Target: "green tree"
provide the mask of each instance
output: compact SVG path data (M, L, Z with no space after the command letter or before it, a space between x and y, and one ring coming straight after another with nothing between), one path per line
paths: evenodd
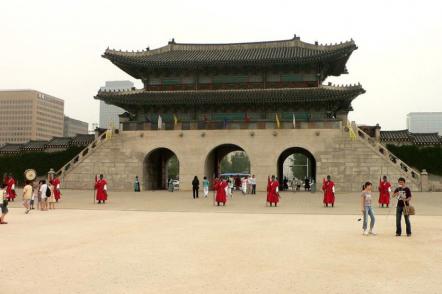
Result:
M311 162L309 162L307 157L303 154L299 153L296 153L289 156L288 159L290 162L290 168L292 172L293 176L299 179L303 179L307 176L311 176ZM307 172L308 169L308 174Z
M236 151L238 152L234 152L230 153L224 157L221 161L220 165L221 169L221 173L250 173L250 162L248 157L246 153L242 151Z
M168 177L172 178L176 178L179 174L179 162L175 154L168 160L167 165L167 173Z

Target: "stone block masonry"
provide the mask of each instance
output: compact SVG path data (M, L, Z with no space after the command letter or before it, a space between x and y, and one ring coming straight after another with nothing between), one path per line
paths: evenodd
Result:
M151 178L164 176L159 160L168 160L163 156L175 154L179 161L179 174L181 190L190 191L192 179L196 175L201 179L205 176L212 178L214 170L210 153L219 146L229 146L233 150L245 150L251 162L251 173L257 176L257 190L266 191L267 176L278 173L278 158L288 149L295 147L305 150L311 154L316 162L316 173L317 189L321 189L322 179L329 175L336 184L336 192L359 192L364 181L372 181L375 190L381 176L386 175L395 186L398 177L404 176L412 190L420 190L420 184L375 151L363 141L357 139L352 141L343 129L260 129L252 130L237 130L191 130L127 131L116 134L66 174L62 180L64 188L75 189L91 189L96 174L104 174L108 181L109 190L132 190L135 176L139 177L143 189L150 188L157 179ZM170 150L156 158L148 160L155 150ZM158 169L150 172L149 168Z

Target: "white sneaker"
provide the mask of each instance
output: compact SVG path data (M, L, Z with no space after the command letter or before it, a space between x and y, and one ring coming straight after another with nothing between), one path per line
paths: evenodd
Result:
M374 231L370 230L369 233L370 234L375 236L376 235L377 235Z
M369 233L366 229L363 233L363 235L367 236Z

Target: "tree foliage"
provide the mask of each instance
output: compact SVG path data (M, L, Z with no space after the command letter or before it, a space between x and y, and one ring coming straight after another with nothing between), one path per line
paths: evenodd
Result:
M6 155L0 156L0 174L2 178L5 173L11 173L21 186L24 182L24 171L28 169L32 169L36 170L38 176L42 176L47 175L48 171L52 168L56 171L79 154L83 147L72 147L64 151L50 153L44 152L32 152L13 155Z
M421 148L414 145L402 145L404 146L387 145L387 149L395 155L400 159L410 166L420 171L426 169L429 173L438 175L442 175L442 147L427 147Z
M221 173L250 173L250 161L246 153L242 151L236 151L238 152L234 152L230 153L223 158L220 163Z
M176 155L173 155L169 160L167 163L167 174L169 178L177 178L179 175L179 162Z

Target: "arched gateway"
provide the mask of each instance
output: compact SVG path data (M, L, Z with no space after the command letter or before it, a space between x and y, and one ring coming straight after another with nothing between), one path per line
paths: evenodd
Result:
M316 183L316 160L311 152L306 149L299 147L293 147L285 149L278 158L277 163L277 176L280 181L285 177L289 177L289 180L292 180L292 178L296 178L302 180L306 177L315 181Z
M168 164L171 159L176 156L174 152L167 148L157 148L148 153L144 159L143 168L144 190L159 190L167 188L168 180L170 177L168 170Z
M108 49L102 55L125 72L144 83L142 88L114 91L100 90L95 98L124 109L126 113L119 117L122 130L75 168L64 181L70 187L87 186L96 173L104 173L108 180L110 189L132 190L134 175L141 175L146 190L165 188L165 163L172 154L172 150L178 155L180 166L180 185L182 190L190 190L192 177L215 176L219 173L219 159L227 152L235 150L246 150L251 162L251 173L256 175L258 191L265 191L268 174L282 174L281 169L284 160L289 154L298 153L306 155L306 163L296 164L304 166L318 182L328 174L332 176L338 190L358 190L362 182L368 180L374 181L384 174L390 177L404 176L404 172L392 165L388 158L377 153L370 144L358 138L351 140L346 129L348 112L352 110L351 103L359 95L365 92L361 85L335 86L324 81L330 76L339 76L347 73L346 63L357 46L353 40L333 45L308 44L296 36L291 39L278 41L224 44L187 44L177 43L173 40L163 47L139 52L130 52Z

